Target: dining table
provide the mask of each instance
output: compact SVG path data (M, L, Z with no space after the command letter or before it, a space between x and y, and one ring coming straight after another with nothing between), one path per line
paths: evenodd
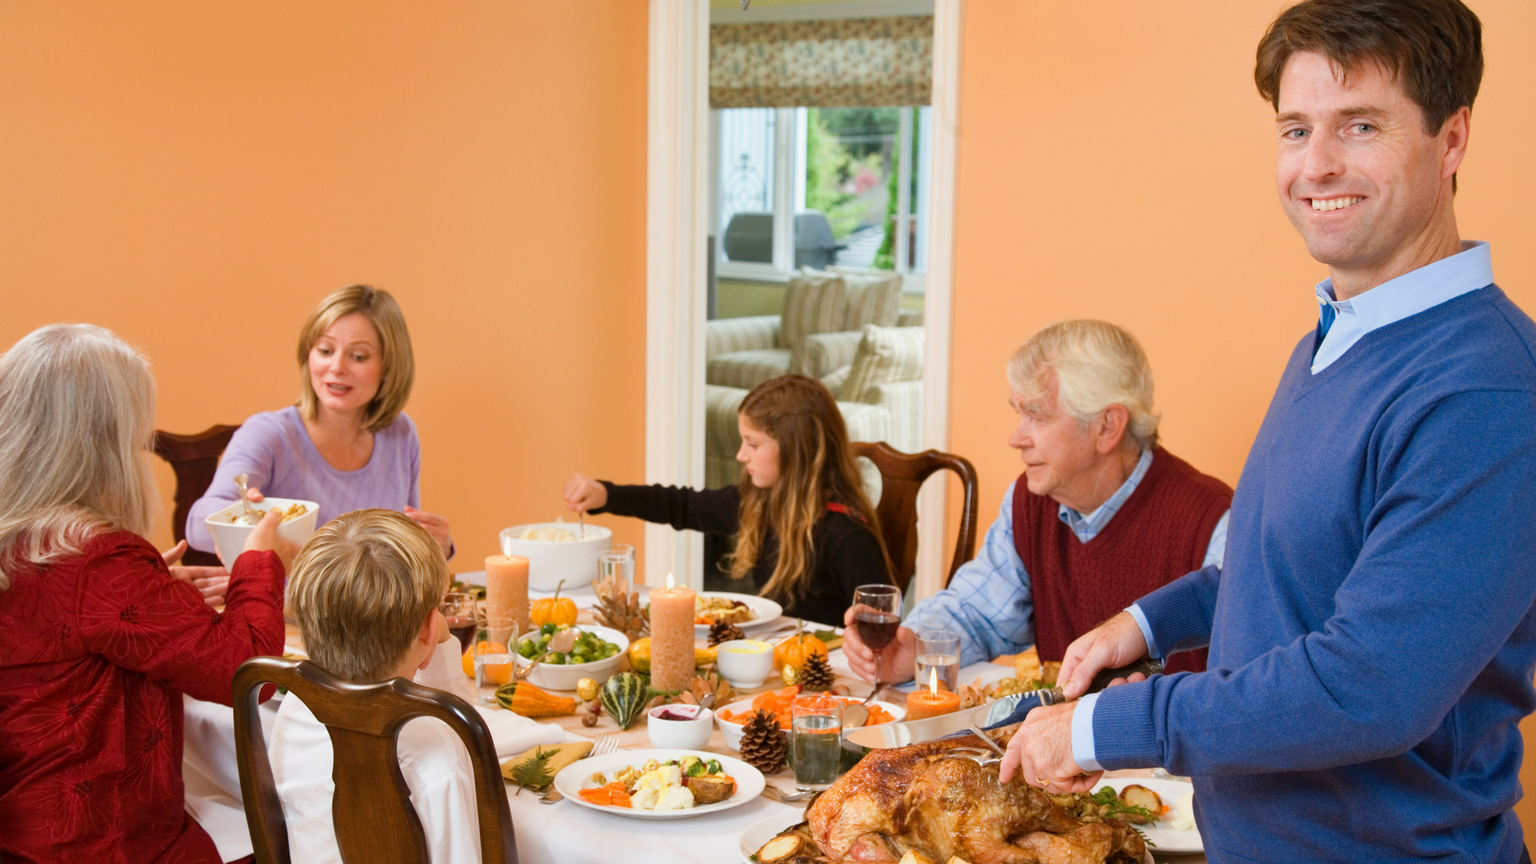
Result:
M807 802L788 804L760 796L733 808L672 820L647 820L586 807L569 801L541 802L541 795L508 782L505 786L521 864L611 864L664 861L686 864L734 864L746 861L742 848L743 835L759 823L794 824ZM605 712L594 727L585 726L577 715L540 719L546 740L573 742L614 735L621 751L636 751L650 748L645 715L624 731ZM960 669L960 683L993 683L1013 674L1012 666L978 662ZM857 695L869 694L872 685L853 675L840 648L831 649L828 659L838 682ZM213 735L187 737L188 776L209 773L208 764L230 759L195 753ZM561 592L575 601L578 609L577 625L594 623L592 612L597 600L590 586ZM795 791L793 772L784 768L765 777L766 784L787 793ZM739 758L740 754L728 747L717 724L704 751ZM1172 855L1153 850L1155 861L1203 864L1205 857L1200 853ZM784 686L777 678L771 678L759 687L736 691L738 699ZM760 632L781 634L795 629L798 622L786 616ZM900 706L906 702L903 688L888 687L880 699ZM227 834L238 815L225 806L208 817L224 820ZM500 709L479 706L496 738ZM303 652L296 630L290 626L288 648L291 654ZM1151 776L1147 771L1110 772L1110 776ZM473 584L483 574L467 573L454 577ZM805 622L806 630L841 629L822 624ZM189 808L202 822L204 818L191 803L189 778ZM198 775L201 785L207 786L207 779ZM545 595L530 590L534 599Z

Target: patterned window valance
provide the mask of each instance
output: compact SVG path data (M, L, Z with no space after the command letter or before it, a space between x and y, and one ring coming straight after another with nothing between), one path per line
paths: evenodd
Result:
M821 20L711 25L709 95L712 108L749 107L844 107L930 104L932 84L933 16Z

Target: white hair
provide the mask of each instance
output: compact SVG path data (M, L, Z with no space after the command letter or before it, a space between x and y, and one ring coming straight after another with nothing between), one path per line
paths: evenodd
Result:
M8 571L24 561L41 565L80 552L90 537L102 531L126 530L145 537L151 532L158 499L147 453L152 441L155 389L147 360L110 331L86 324L54 324L33 331L0 356L0 592L10 588Z
M1006 370L1011 389L1027 398L1040 398L1054 378L1060 407L1085 427L1109 406L1122 405L1128 412L1127 434L1144 450L1157 447L1160 416L1153 411L1153 379L1145 352L1134 336L1119 326L1098 320L1080 319L1054 323L1037 332L1011 356Z

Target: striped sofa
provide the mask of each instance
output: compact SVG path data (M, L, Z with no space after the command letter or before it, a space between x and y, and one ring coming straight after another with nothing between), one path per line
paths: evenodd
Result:
M848 429L850 441L885 441L904 452L918 452L921 442L922 404L922 381L924 331L922 327L880 327L868 324L860 333L834 335L856 337L846 360L820 379L832 390ZM706 438L706 484L710 489L736 482L740 468L734 457L741 444L736 415L748 389L708 383L705 390ZM838 362L844 355L829 353L843 347L830 348L826 363Z
M783 315L710 320L706 325L706 384L748 389L770 378L793 372L821 378L852 362L864 325L890 327L899 324L902 277L893 273L806 270L791 279L786 290Z

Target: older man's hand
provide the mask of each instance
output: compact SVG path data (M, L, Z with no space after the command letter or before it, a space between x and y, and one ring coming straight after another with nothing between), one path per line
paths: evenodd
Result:
M1006 783L1017 773L1027 785L1039 786L1057 794L1087 791L1098 781L1102 771L1086 776L1072 758L1071 722L1076 703L1032 709L1010 741L1000 766L1000 781Z

